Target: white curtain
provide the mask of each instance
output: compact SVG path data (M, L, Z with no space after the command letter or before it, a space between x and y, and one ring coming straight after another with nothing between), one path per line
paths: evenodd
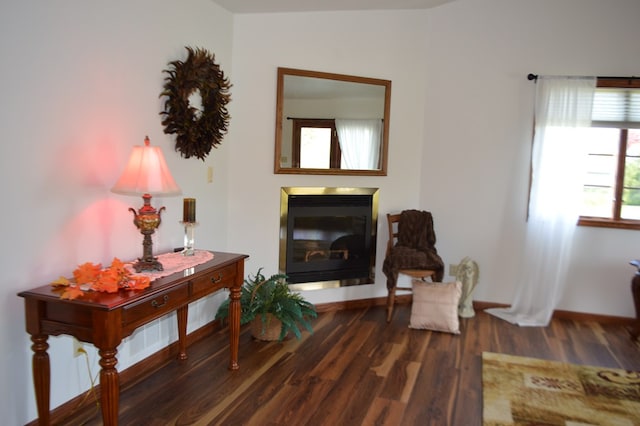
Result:
M336 119L335 123L342 155L341 160L341 169L365 170L378 169L379 165L380 148L382 128L382 120L378 119Z
M541 77L536 82L535 130L532 154L532 177L525 246L520 279L512 305L508 308L491 308L488 312L509 322L523 326L547 326L562 295L567 273L573 237L579 215L582 192L582 182L584 175L585 144L581 144L580 130L590 126L596 78L582 77Z

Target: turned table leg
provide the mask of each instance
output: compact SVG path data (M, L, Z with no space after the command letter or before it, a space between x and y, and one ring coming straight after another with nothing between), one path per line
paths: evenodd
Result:
M116 368L117 360L116 355L118 350L114 349L99 349L100 360L99 363L102 368L100 374L101 399L103 423L106 426L114 426L118 424L119 396L119 376Z
M47 351L49 347L47 341L49 336L45 335L32 335L31 339L33 343L32 348L33 352L32 365L33 376L37 408L39 420L38 425L50 425L50 361Z
M229 370L239 370L238 359L238 352L239 342L240 326L241 308L240 303L241 289L238 287L232 287L230 290L229 323L230 347L230 359Z
M177 317L178 333L178 353L177 358L180 360L186 360L188 357L186 350L186 336L188 316L188 304L186 306L179 308L176 313Z

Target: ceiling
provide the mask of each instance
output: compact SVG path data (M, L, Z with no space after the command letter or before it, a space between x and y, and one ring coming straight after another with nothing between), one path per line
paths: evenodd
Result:
M350 10L354 11L363 10L415 9L426 9L450 2L455 0L212 0L216 3L233 13L270 13L293 12L326 11Z

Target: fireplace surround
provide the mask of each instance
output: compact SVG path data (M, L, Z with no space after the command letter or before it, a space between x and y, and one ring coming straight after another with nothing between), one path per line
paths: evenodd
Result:
M279 266L280 272L286 274L291 287L303 290L370 284L374 283L378 200L378 188L286 187L282 187L281 195Z

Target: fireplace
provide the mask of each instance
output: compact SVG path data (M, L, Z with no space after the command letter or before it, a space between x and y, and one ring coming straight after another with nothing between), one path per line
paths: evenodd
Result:
M374 283L376 244L377 214L378 188L336 188L284 187L281 191L280 254L279 264L280 272L286 274L292 286L302 289L323 288Z

